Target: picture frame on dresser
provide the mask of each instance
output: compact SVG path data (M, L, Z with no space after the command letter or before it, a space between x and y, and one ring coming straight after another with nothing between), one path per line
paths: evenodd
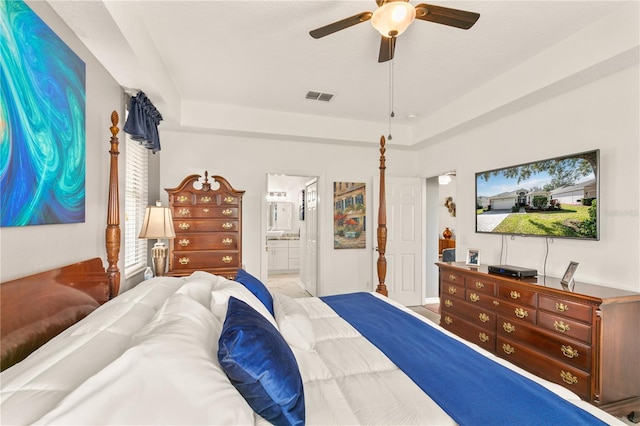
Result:
M467 250L466 263L467 265L476 267L480 265L480 251L477 249L469 249Z
M573 291L575 286L574 276L577 269L580 263L574 261L570 261L569 265L566 270L560 282L563 288L568 291Z

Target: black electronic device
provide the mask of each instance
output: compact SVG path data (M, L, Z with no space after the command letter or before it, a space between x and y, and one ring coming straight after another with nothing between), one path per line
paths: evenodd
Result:
M509 265L492 265L488 267L488 272L517 278L532 278L537 276L537 269L532 269Z

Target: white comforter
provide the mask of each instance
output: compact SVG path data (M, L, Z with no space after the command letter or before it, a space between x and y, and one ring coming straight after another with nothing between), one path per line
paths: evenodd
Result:
M11 424L215 424L238 425L267 423L257 416L229 381L216 360L217 343L225 313L215 302L217 288L228 280L205 273L197 273L187 278L162 277L147 281L99 308L87 318L61 334L21 363L1 373L0 424ZM292 346L304 384L306 419L308 425L351 424L455 424L453 420L377 349L318 298L296 299L311 322L314 342L312 349ZM561 387L538 379L500 359L495 360L533 378L567 399L612 425L620 422ZM291 318L277 318L283 334L291 334ZM396 306L435 326L406 308L389 301Z

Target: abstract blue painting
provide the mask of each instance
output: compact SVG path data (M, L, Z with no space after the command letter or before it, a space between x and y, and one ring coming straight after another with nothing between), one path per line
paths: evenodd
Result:
M85 64L22 0L0 0L0 221L2 227L85 222L85 159L86 153L85 136Z

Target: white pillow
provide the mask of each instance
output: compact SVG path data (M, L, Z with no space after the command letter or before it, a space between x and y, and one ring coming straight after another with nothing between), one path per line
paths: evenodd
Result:
M306 311L295 299L283 294L275 292L274 297L274 308L275 320L282 335L289 345L307 351L312 351L315 344L315 336L311 321Z
M246 303L266 318L277 330L277 324L274 318L261 301L249 290L243 285L234 281L226 280L215 286L211 294L212 298L211 303L211 310L217 318L224 322L227 312L229 296L232 296Z
M214 287L214 283L210 280L206 279L195 279L189 278L185 284L176 291L176 294L181 294L187 296L196 301L209 310L211 305L211 292Z

